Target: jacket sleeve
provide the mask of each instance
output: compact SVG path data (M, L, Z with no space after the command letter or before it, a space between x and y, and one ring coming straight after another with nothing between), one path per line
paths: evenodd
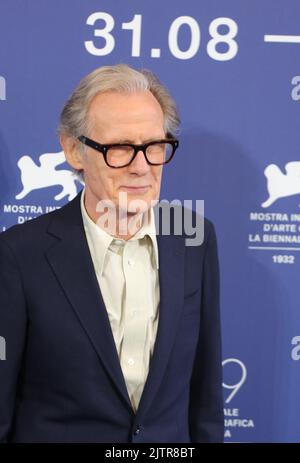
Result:
M190 434L192 442L224 442L224 419L222 381L221 325L220 314L219 264L215 230L213 224L209 221L209 228L204 260L203 269L201 312L200 330L191 379L190 388L189 419Z
M0 442L7 442L9 439L9 434L13 422L18 379L21 364L26 332L26 307L21 277L14 254L9 246L4 239L0 235L0 332L1 340L0 373Z

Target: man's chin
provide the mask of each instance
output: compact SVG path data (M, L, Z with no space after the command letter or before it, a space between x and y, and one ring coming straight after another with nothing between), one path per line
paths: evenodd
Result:
M135 200L133 201L129 201L127 205L128 206L124 208L120 204L119 207L121 214L127 214L128 216L132 216L143 213L147 211L148 211L152 204L146 201Z
M158 202L158 199L150 198L143 198L139 196L134 197L130 196L131 197L127 196L127 197L120 201L119 199L118 204L118 208L122 214L134 215L146 212Z

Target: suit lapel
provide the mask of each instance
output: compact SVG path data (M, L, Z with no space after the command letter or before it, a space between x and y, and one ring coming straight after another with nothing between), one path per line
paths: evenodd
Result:
M179 237L157 235L159 254L159 269L160 297L159 318L157 334L152 357L150 361L149 372L137 412L137 419L144 414L155 398L155 395L158 390L166 369L171 350L175 340L176 333L179 328L179 321L181 312L183 308L184 292L184 241Z
M123 397L127 405L132 408L109 320L93 266L83 226L80 208L80 192L72 201L54 214L47 232L58 238L56 244L46 251L46 257L62 288L107 372ZM159 318L157 334L152 358L150 362L149 372L137 412L137 417L144 413L154 399L163 376L174 341L183 304L183 294L184 240L177 236L165 236L158 234L160 298Z
M75 312L84 330L91 342L105 368L129 407L132 408L126 385L120 364L108 316L100 290L90 254L83 226L80 208L80 193L72 201L61 209L49 226L48 232L60 239L56 244L46 251L46 257L64 292Z

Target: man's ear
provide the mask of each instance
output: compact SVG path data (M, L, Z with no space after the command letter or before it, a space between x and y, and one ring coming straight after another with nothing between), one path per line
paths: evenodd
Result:
M82 170L83 168L82 157L80 152L78 148L78 144L79 142L73 137L67 136L69 135L62 134L60 137L60 142L65 155L67 161L74 169L78 170Z

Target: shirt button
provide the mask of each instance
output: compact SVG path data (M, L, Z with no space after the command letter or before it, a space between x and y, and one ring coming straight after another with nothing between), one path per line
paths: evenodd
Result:
M128 265L131 266L133 266L134 263L133 260L129 259L128 261Z
M131 358L128 359L128 364L133 365L134 364L134 360Z

